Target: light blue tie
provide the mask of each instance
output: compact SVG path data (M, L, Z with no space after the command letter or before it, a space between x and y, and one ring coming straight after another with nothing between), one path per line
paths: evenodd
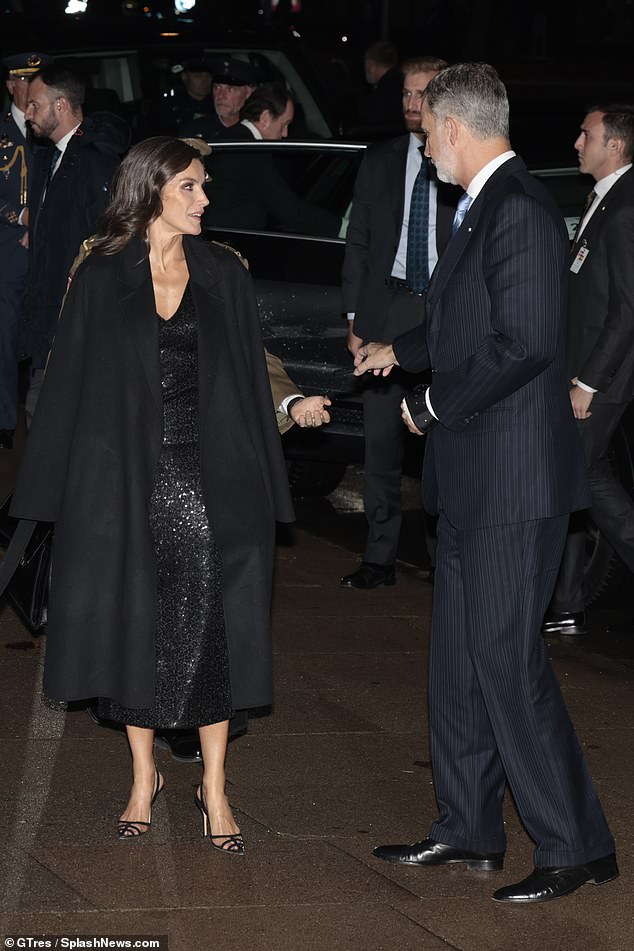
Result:
M452 228L452 235L455 234L462 224L462 223L473 200L469 194L465 192L461 197L458 202L453 221Z

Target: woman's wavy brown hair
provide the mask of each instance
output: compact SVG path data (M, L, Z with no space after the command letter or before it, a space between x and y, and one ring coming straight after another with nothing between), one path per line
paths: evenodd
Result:
M194 159L202 162L201 155L198 150L179 139L165 136L158 136L143 140L131 148L113 177L111 201L100 221L91 250L93 254L109 255L121 251L134 236L146 237L147 229L162 213L161 190L177 174L187 169Z

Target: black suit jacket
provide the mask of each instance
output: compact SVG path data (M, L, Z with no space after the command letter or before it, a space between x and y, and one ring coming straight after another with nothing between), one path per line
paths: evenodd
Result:
M72 263L83 241L95 232L98 219L108 203L111 179L130 141L129 129L121 118L107 113L97 113L84 121L70 140L46 193L45 202L41 205L42 195L47 181L52 146L36 149L34 154L32 184L29 197L29 269L20 334L20 355L32 358L34 367L44 367L56 325Z
M568 271L569 294L567 338L567 371L569 379L576 377L598 391L593 399L608 403L629 402L634 396L634 169L630 169L617 180L593 214L582 234L579 242L571 251L569 265L573 263L581 246L587 250L587 256L578 272Z
M110 697L130 707L148 707L153 700L155 619L157 602L154 543L147 514L162 446L163 413L158 319L144 241L134 238L121 253L105 256L90 255L77 271L65 301L10 510L17 517L55 522L55 551L50 594L45 689L48 696L66 700L97 696ZM183 239L199 328L199 439L201 482L206 510L222 557L224 609L234 706L239 709L271 703L269 619L275 519L290 521L293 515L280 439L277 431L252 280L234 253L194 238Z
M564 286L568 252L567 234L560 212L541 184L529 174L520 158L514 157L502 165L487 181L435 269L428 292L426 330L419 327L400 337L393 346L402 368L417 372L432 364L431 401L440 423L428 434L424 465L423 487L425 507L434 513L440 504L456 528L469 529L557 516L590 505L584 464L569 399L564 366Z
M354 332L363 339L390 341L405 329L390 319L393 291L384 284L391 273L400 238L405 197L406 164L410 139L409 133L379 144L369 147L360 167L355 186L342 275L342 291L344 312L355 313ZM451 228L457 197L457 189L441 185L437 189L437 251L442 252L451 234ZM423 317L424 307L421 301L421 321Z

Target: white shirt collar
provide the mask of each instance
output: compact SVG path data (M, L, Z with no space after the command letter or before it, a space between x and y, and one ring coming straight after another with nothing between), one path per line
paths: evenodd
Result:
M263 140L263 136L257 126L249 120L242 120L241 124L250 130L256 140Z
M413 153L418 152L421 156L422 161L422 153L419 152L419 150L423 144L419 138L413 133L410 133L409 136L408 152Z
M26 124L25 115L12 101L11 108L11 114L23 137L26 138Z
M598 198L602 199L621 176L632 168L632 163L629 163L606 176L595 183L594 190Z
M70 140L76 132L79 127L80 123L79 123L65 135L56 143L55 142L55 146L61 153L62 158L67 147ZM61 157L57 164L57 169L61 162Z
M517 154L512 150L508 150L494 158L488 163L477 173L469 184L466 190L469 195L472 199L476 198L488 180L498 168Z

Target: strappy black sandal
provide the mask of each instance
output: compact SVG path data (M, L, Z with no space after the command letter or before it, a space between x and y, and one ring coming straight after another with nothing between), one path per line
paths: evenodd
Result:
M117 825L117 838L121 841L130 841L135 840L150 831L152 808L158 796L164 787L165 783L161 782L162 778L157 768L156 770L154 791L150 805L150 812L148 821L136 820L118 820Z
M194 801L202 816L203 822L203 837L209 838L213 847L217 850L228 855L245 855L245 847L242 835L240 833L234 834L211 834L211 825L207 811L202 798L202 784L197 787L195 792ZM222 843L218 844L213 840L224 840Z

